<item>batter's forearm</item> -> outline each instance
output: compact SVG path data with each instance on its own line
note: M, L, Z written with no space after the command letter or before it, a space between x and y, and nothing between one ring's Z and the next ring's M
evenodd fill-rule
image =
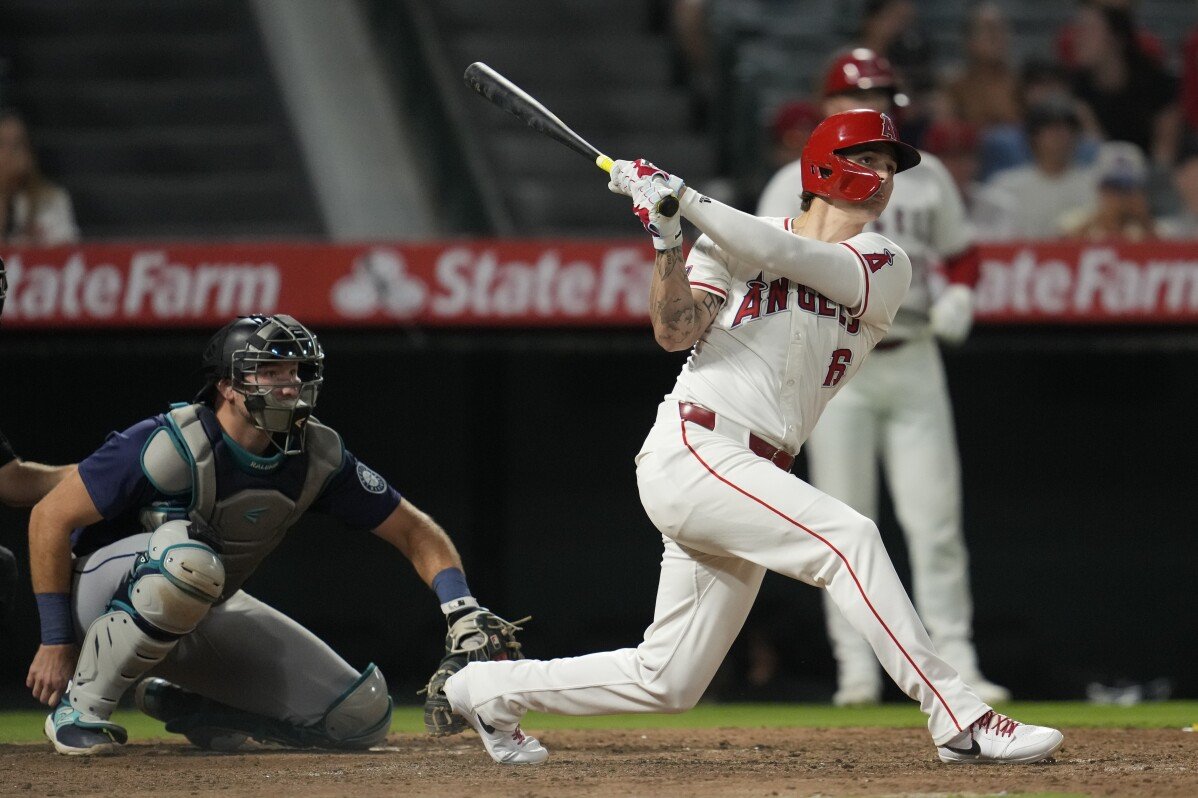
M670 351L689 348L697 337L696 329L698 316L690 284L685 271L685 261L680 247L657 252L650 290L650 315L656 339L661 346Z
M680 200L681 213L726 252L764 271L810 287L845 307L854 307L861 302L864 292L864 276L861 265L854 254L846 247L796 235L755 216L740 211L687 189Z

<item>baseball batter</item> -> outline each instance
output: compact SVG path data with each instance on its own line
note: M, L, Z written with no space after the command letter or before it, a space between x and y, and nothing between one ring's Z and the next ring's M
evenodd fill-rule
M360 674L304 627L241 589L243 583L305 512L324 513L352 529L369 530L399 549L437 594L451 626L449 642L458 649L471 649L470 635L489 614L470 595L456 550L443 530L346 449L337 433L311 417L323 379L323 352L315 336L291 316L243 316L221 329L210 342L203 359L206 381L194 404L182 404L113 435L34 508L29 529L33 585L40 612L42 641L26 680L36 698L54 707L44 729L59 754L111 754L128 736L109 716L127 689L144 676L135 693L138 707L203 748L231 749L250 738L293 746L359 749L375 746L389 731L392 705L383 676L372 664Z
M958 345L967 337L972 323L973 289L978 273L977 259L963 202L943 164L931 154L921 153L920 165L896 177L893 195L884 213L867 227L897 242L912 260L912 284L883 342L855 380L830 405L806 446L812 484L870 518L878 518L879 493L877 461L881 461L910 555L915 603L939 652L988 704L1010 700L1010 691L982 677L972 639L972 609L966 546L963 539L959 458L944 370L936 340ZM863 107L888 113L897 84L888 61L863 48L837 56L825 76L823 110L826 115ZM876 703L882 695L882 675L870 646L827 596L825 603L829 635L838 668L837 706ZM764 190L757 212L765 217L798 213L803 188L803 165L797 161L779 171ZM930 278L940 267L948 285L938 289Z
M698 702L745 621L767 568L826 590L902 689L921 704L941 759L948 762L1032 762L1051 757L1063 740L1057 730L1020 724L993 711L935 651L890 562L875 525L868 518L789 473L793 459L830 399L853 378L868 354L886 334L907 292L911 269L906 253L885 237L862 229L885 209L894 175L919 163L919 153L898 141L887 115L860 109L829 117L815 130L804 151L804 209L797 217L759 219L709 199L644 161L616 163L609 188L630 197L657 250L649 303L655 337L668 351L694 348L636 459L640 496L646 511L663 536L664 552L654 619L639 647L566 659L471 663L447 679L444 692L449 707L478 731L491 757L502 763L536 763L548 758L547 750L518 725L527 710L577 715L683 711ZM656 213L657 202L673 192L684 215L703 233L684 266L680 220Z

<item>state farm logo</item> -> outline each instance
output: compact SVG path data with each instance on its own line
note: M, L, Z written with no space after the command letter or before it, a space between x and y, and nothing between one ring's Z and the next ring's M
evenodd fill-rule
M164 250L133 250L118 262L89 263L86 251L74 251L65 262L26 263L24 254L15 253L6 259L10 291L5 307L5 321L76 320L100 321L126 319L205 319L212 315L222 317L259 312L270 313L277 310L281 281L278 267L272 262L173 262Z
M527 260L512 257L496 249L453 246L438 253L433 263L418 274L398 250L377 247L356 257L348 274L335 281L329 294L334 311L348 318L363 319L381 313L397 319L490 319L579 318L596 315L642 315L653 266L642 248L607 248L594 259L568 260L555 248L544 249Z
M1141 248L1127 251L1137 253L1132 258L1112 247L1087 247L1058 257L1037 253L1034 249L1025 247L1013 250L1008 257L986 254L981 265L981 278L976 290L976 312L980 318L1015 321L1021 318L1061 318L1107 320L1166 320L1198 317L1198 254L1193 249Z
M381 311L398 318L414 317L423 307L429 291L422 279L408 273L404 258L396 250L379 248L368 251L354 260L350 273L336 282L332 288L331 299L334 308L338 313L351 318L367 317Z

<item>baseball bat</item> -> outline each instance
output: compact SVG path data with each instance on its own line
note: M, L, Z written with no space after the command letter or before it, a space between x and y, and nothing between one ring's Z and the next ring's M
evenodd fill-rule
M475 61L466 68L463 78L467 85L498 107L512 114L523 121L530 127L593 161L601 169L610 174L613 161L580 136L537 100L511 81L484 63ZM658 205L657 211L667 217L672 217L678 212L678 201L676 197L665 197Z

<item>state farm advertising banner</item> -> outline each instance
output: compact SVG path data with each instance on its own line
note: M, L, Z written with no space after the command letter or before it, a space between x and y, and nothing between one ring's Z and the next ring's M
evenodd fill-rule
M2 324L16 328L176 326L218 326L237 314L288 313L314 327L416 325L441 326L558 326L643 324L654 251L643 240L629 242L508 241L419 244L326 245L322 244L98 245L3 253L10 283Z
M154 326L213 327L239 314L285 312L317 327L420 325L432 327L624 326L645 324L653 251L646 241L519 240L345 245L293 243L233 244L101 244L38 250L4 250L10 285L3 323L10 328L90 328ZM983 246L976 304L979 323L1198 324L1198 242L1168 244L1091 245L1057 244Z
M986 245L981 251L981 275L975 298L976 315L979 322L1012 323L1075 323L1198 324L1198 241L1127 244L1038 243L1033 245Z

